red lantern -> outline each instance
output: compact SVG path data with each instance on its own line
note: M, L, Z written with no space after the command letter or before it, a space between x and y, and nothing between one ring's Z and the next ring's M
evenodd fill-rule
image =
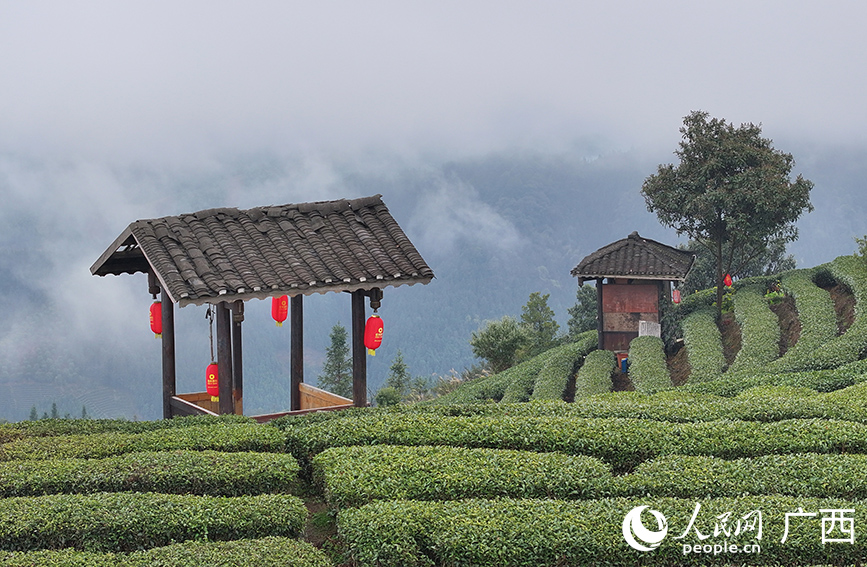
M272 317L276 322L276 326L282 327L284 321L286 320L288 312L288 298L287 294L282 296L272 298Z
M218 364L212 362L212 363L208 365L206 372L206 391L211 397L211 402L218 402L219 400Z
M733 283L732 277L727 273L724 278L723 282L726 287L731 287Z
M681 293L679 289L674 289L673 292L673 303L678 304L681 302Z
M378 315L374 314L366 322L364 337L364 344L371 356L375 356L375 349L381 346L383 335L383 321Z
M150 326L155 335L155 338L161 338L162 328L162 316L161 301L155 301L150 307Z

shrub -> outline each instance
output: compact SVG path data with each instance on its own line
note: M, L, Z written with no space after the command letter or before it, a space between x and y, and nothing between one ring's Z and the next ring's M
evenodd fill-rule
M338 517L339 533L346 542L357 565L385 567L394 566L469 565L484 566L591 565L623 566L646 565L673 567L685 564L720 565L723 558L709 554L697 554L684 559L683 544L761 543L761 564L777 565L852 564L867 553L867 546L860 537L851 544L823 545L821 534L823 510L855 509L847 517L860 519L867 511L867 506L860 501L769 496L746 496L735 498L702 499L694 528L713 538L702 542L689 527L689 521L696 509L696 499L654 498L631 499L619 498L584 501L532 500L471 500L444 502L378 501L359 508L342 510ZM622 524L627 513L641 503L664 514L668 521L669 535L653 552L643 553L630 548L624 540ZM736 520L757 510L763 514L763 536L759 542L755 528L732 538L714 530L723 517L731 517L727 528L733 532ZM786 541L782 542L785 515L798 509L817 513L817 517L791 523ZM681 533L687 536L683 541L676 537Z
M210 451L175 451L167 452L134 453L102 459L66 459L11 461L0 463L0 497L23 496L59 493L126 492L154 492L184 494L202 494L231 496L275 492L291 492L297 488L298 463L291 455L262 453L222 453Z
M356 446L331 448L313 458L314 477L330 504L342 507L359 505L378 499L452 500L467 498L525 497L580 498L601 495L611 482L611 467L595 458L551 453L457 447Z
M100 458L134 452L180 450L213 450L227 452L257 451L262 452L280 452L284 450L283 439L278 429L253 423L233 424L217 424L208 425L193 425L186 427L153 430L137 434L131 433L98 433L87 435L61 435L50 437L28 437L15 440L0 446L0 461L15 459Z
M609 392L612 387L612 376L616 363L615 355L612 351L602 350L597 350L588 354L584 363L579 370L576 378L575 399Z
M764 298L764 289L756 286L740 288L734 296L735 318L741 328L742 346L728 372L753 371L764 368L771 362L779 357L779 346L780 334L779 319L768 306Z
M640 336L630 341L629 356L629 377L637 391L648 393L663 390L672 387L671 379L668 369L662 340L658 337L650 336Z
M331 567L331 563L325 555L307 542L281 537L268 537L260 539L250 539L222 542L192 541L124 554L89 552L72 549L0 553L0 561L6 567L32 567L36 565L50 567L150 567L176 565L187 567L210 567L216 565L242 565L246 567L271 567L275 565L290 567Z
M714 313L706 308L692 313L683 320L682 325L684 342L691 371L689 377L690 382L704 382L719 378L724 371L726 365L720 332L715 320Z
M596 349L598 344L597 331L589 331L581 334L576 342L552 349L551 353L535 378L531 400L563 400L570 379L574 376L576 368L580 367L588 353Z
M4 550L17 551L71 547L92 551L106 551L123 552L167 545L178 541L211 539L220 540L281 536L297 537L303 529L307 513L303 503L298 497L274 494L228 498L220 497L139 493L102 493L91 495L54 495L0 499L0 545Z

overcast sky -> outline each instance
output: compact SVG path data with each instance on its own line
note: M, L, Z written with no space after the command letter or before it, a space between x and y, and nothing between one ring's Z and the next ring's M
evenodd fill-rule
M765 133L785 149L784 141L865 145L867 35L863 31L867 7L856 1L599 2L459 1L413 2L344 1L310 2L271 1L27 2L0 0L0 152L139 163L203 160L217 153L258 150L355 152L370 149L405 152L484 152L514 145L553 150L592 140L606 149L635 148L672 155L682 117L700 108L732 122L762 122Z

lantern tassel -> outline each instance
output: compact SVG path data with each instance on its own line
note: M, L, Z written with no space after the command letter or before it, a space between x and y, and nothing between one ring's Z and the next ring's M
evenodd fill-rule
M282 327L283 325L284 324L280 321L277 321L276 324L277 327Z
M376 353L374 349L368 349L368 351L369 355L374 356L375 356Z
M162 334L155 334L155 339L160 339L162 338Z

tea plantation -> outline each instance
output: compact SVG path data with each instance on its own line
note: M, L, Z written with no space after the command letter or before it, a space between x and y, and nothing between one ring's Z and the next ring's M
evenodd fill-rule
M596 351L595 331L501 373L469 382L430 403L285 417L263 426L241 417L187 418L156 422L48 420L0 425L0 561L4 565L179 565L402 566L861 565L867 557L867 545L861 534L867 522L867 266L859 257L841 257L825 266L737 282L732 294L733 315L740 334L740 347L728 364L709 293L694 294L673 310L690 371L684 386L673 387L663 340L643 336L630 347L630 391L611 392L615 363L612 353ZM784 348L771 289L793 298L800 326L797 339ZM835 286L856 299L854 318L843 326L828 289Z

